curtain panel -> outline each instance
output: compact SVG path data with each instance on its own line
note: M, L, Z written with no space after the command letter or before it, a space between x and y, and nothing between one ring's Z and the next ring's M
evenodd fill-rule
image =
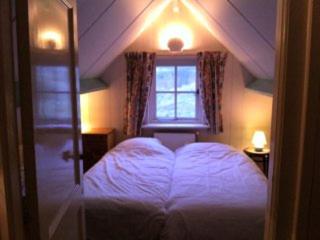
M124 134L128 137L133 137L141 135L141 129L144 117L146 110L147 103L151 88L152 81L154 73L155 65L155 53L139 52L131 52L125 54L127 65L127 88L126 107L125 111Z
M197 54L197 71L199 79L200 91L200 95L202 102L204 110L205 115L208 123L210 127L210 132L213 134L218 134L223 132L223 128L222 107L222 91L224 79L224 71L227 55L227 53L217 52L201 52Z

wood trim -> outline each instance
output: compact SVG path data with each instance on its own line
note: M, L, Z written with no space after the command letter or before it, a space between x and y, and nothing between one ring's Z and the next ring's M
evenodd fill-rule
M297 216L295 222L296 236L300 239L320 239L320 224L319 220L320 214L320 208L319 204L320 200L320 166L319 162L320 150L320 114L319 110L320 102L320 83L319 79L320 59L320 13L320 0L313 1L309 1L308 9L307 30L308 28L307 41L306 66L305 79L306 77L306 100L304 126L304 141L302 157L304 161L300 164L299 173L301 180L299 186L299 190L300 192L298 201L296 203Z
M21 0L16 1L17 35L17 39L24 39L18 42L17 46L19 59L19 85L21 104L21 114L23 121L21 121L23 154L24 171L29 174L25 174L25 193L26 195L24 204L27 211L28 220L25 225L25 231L26 239L32 235L34 240L40 239L40 224L37 218L31 216L39 216L38 205L37 182L36 166L34 161L35 157L34 144L33 109L34 103L32 97L32 87L30 53L29 26L29 0Z
M79 85L78 77L76 71L78 67L77 51L78 51L77 41L78 37L77 31L77 17L76 13L77 9L75 9L76 4L71 1L67 4L65 0L62 1L68 6L68 19L69 27L68 25L69 33L70 56L71 68L73 71L70 72L72 101L72 109L73 121L72 125L73 125L74 134L73 138L74 142L73 156L75 164L76 180L76 184L81 184L81 178L82 166L80 162L80 153L81 137L80 112L80 108L78 103L80 102L79 95L80 90Z
M1 0L0 3L0 77L0 160L0 217L1 221L0 228L0 239L13 239L11 240L23 239L22 199L21 194L20 177L17 133L16 114L15 89L14 83L13 42L12 36L11 7L9 0Z
M312 216L315 216L314 211L319 211L319 206L310 204L319 198L319 182L314 181L316 177L315 163L318 163L320 144L319 140L320 126L319 115L320 87L318 70L320 69L319 62L319 46L315 47L319 42L319 16L315 16L319 13L319 0L294 1L290 0L278 1L277 56L276 66L277 70L276 92L274 100L271 148L271 156L269 188L266 224L265 239L314 239L312 233L315 228L311 224Z
M153 2L153 0L151 0L147 5L147 6L143 8L135 18L130 22L128 26L126 26L124 30L121 32L120 33L113 42L102 51L92 64L91 64L84 70L82 75L80 76L85 76L97 63L115 44L125 33L125 32L129 30L134 23L141 17L152 4Z
M82 188L80 185L76 185L72 192L71 192L69 196L66 200L64 204L59 209L57 214L54 218L50 226L49 227L49 239L52 239L55 233L67 212L69 208L74 200L74 196L82 195L81 194Z

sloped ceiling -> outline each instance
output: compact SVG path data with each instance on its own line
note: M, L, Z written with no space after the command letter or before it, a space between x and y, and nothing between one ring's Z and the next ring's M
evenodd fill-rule
M276 6L276 0L256 0L252 1L244 0L180 0L214 37L220 41L231 53L235 55L244 66L257 78L272 79L274 75ZM108 65L134 41L138 38L143 31L160 15L163 10L171 4L172 0L78 0L79 36L79 59L80 73L82 78L90 78L100 76Z

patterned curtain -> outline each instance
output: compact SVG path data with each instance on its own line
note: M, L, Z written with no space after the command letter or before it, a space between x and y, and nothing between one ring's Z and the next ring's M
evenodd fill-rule
M150 93L151 86L154 73L155 63L155 53L139 52L131 52L126 54L127 68L127 89L126 108L125 115L124 134L128 137L132 137L141 135L141 128L143 120L146 110L147 101Z
M210 126L210 130L212 134L218 134L223 132L223 122L221 109L222 107L222 90L224 78L224 70L227 54L219 52L201 52L197 54L197 69L198 75L200 82L200 94L202 101L205 115Z

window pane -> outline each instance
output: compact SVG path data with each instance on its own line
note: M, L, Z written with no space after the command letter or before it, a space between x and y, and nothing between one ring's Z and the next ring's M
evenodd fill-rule
M194 66L181 66L177 67L177 91L196 91L196 67Z
M159 66L161 67L156 67L156 91L174 91L175 85L175 79L174 81L175 75L175 68L172 66Z
M175 101L173 93L157 93L156 98L156 107L157 105L156 113L156 117L159 118L174 118Z
M69 93L41 93L43 94L38 93L38 97L37 106L38 113L37 114L40 120L45 120L56 121L56 123L67 122L72 118L70 111L71 107L72 109L70 95Z
M196 116L196 97L194 93L179 93L181 94L177 94L177 117L180 118L195 118Z

